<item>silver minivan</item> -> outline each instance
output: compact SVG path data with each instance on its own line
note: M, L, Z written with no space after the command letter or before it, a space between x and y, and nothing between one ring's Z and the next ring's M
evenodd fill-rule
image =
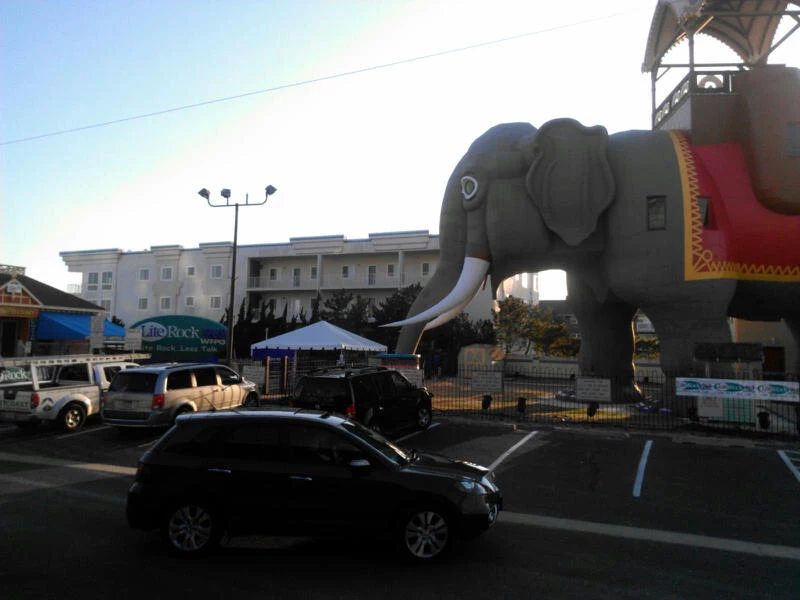
M202 363L193 364L181 363L170 363L147 366L121 371L115 376L102 400L101 413L103 423L119 427L170 427L180 413L227 409L243 406L257 406L260 398L256 384L247 380L227 366Z

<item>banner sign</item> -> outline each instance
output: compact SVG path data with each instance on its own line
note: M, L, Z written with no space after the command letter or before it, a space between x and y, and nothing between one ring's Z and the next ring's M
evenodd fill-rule
M151 353L155 360L180 360L215 361L218 355L224 355L227 344L227 328L218 322L199 317L184 315L165 315L142 320L132 325L130 329L139 329L141 333L141 347L143 351Z
M676 396L699 396L732 399L742 399L767 400L800 403L800 383L796 382L770 381L752 381L692 378L676 378Z

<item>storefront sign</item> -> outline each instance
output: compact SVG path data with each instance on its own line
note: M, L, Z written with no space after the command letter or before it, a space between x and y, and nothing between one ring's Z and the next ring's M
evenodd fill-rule
M12 306L4 305L0 307L0 316L8 317L27 318L37 318L39 315L39 309L37 308L26 306Z

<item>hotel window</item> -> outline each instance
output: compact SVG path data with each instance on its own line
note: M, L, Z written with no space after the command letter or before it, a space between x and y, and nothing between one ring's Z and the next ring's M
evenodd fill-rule
M194 277L195 275L195 266L187 266L187 270L186 273L187 277Z
M376 285L376 279L377 267L374 265L369 265L368 270L367 285L372 286Z
M187 296L185 299L185 303L186 307L190 308L195 306L195 300L193 296Z
M150 271L148 268L144 268L139 270L139 280L142 281L149 281L150 277Z
M292 279L292 283L293 287L300 287L301 273L301 269L299 268L294 268L293 270Z
M349 279L350 277L350 267L347 265L343 265L341 269L341 278L344 279Z
M109 299L102 299L99 304L103 309L106 313L111 311L111 300Z
M98 288L99 276L97 272L91 272L87 274L87 290L96 291Z
M113 273L110 271L102 272L102 290L111 290L113 281Z
M310 277L311 280L316 280L317 278L317 268L316 266L312 266L311 268Z
M161 311L167 311L171 310L172 306L172 301L171 303L172 298L169 296L165 296L160 298L159 306Z
M666 229L666 200L665 196L647 196L647 229L651 231L654 230L662 230Z
M211 265L210 270L210 279L222 279L222 265L216 264L218 265Z
M221 296L211 296L210 299L210 308L213 309L220 309L221 307Z
M426 263L422 263L422 277L426 277L430 275L430 263L424 262Z
M167 267L162 267L161 270L161 280L164 281L171 281L173 277L173 271L171 266Z
M140 297L139 299L138 297L138 303L137 307L139 311L144 311L148 309L148 298L144 297Z
M387 276L390 277L394 277L395 275L395 264L391 263L387 265Z
M272 281L277 281L278 279L278 272L277 268L270 268L269 271L269 280Z

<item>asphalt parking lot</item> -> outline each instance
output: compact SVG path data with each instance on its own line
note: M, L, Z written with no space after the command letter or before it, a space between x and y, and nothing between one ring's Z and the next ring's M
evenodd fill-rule
M479 589L506 597L517 596L535 568L537 581L547 581L570 597L579 591L608 590L587 597L642 597L642 590L660 590L662 597L800 598L800 519L800 448L790 445L762 444L736 438L658 435L618 430L530 428L449 418L436 420L429 430L398 437L399 446L444 454L495 468L506 506L495 528L465 548L445 569L454 582L448 588L434 573L423 577L439 596L468 597L466 589ZM148 432L121 433L92 421L82 432L66 434L47 428L32 434L0 425L0 532L22 549L19 553L3 552L3 574L15 573L34 557L66 551L86 552L85 561L95 561L96 547L104 547L110 564L103 576L114 587L113 563L152 565L152 552L160 552L158 543L124 527L124 498L139 457L158 437ZM276 546L272 540L233 541L230 552L222 561L278 561L287 573L294 572L310 555L339 553L325 546ZM387 566L361 548L346 550L339 562L372 561L376 579ZM459 588L459 569L481 569L490 563L495 573ZM362 586L341 583L355 597L375 597L368 576ZM48 572L47 578L72 577L68 568ZM400 586L386 597L403 597L412 591ZM327 578L331 573L323 570L313 578ZM176 573L175 590L182 585Z

